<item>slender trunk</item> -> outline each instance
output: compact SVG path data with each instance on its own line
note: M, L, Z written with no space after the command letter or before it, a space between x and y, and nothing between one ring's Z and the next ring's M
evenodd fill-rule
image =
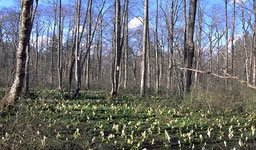
M167 81L167 90L168 90L167 94L171 88L171 84L172 86L171 82L173 65L173 44L174 36L173 38L174 26L174 0L172 0L171 3L171 14L170 23L169 36L168 40L169 39L168 43L169 45L168 44L169 52L168 50L169 54L168 68Z
M209 65L209 69L211 73L212 71L212 65L213 59L212 61L213 53L213 44L212 35L213 31L212 26L211 24L210 31L208 32L210 32L208 36L210 37L208 37L209 39L209 45L210 43L209 50L209 57L208 55L209 59L208 58ZM209 84L212 82L212 76L208 76Z
M102 47L103 41L102 43L103 28L103 18L101 15L100 28L100 35L98 43L98 53L97 51L98 57L98 80L97 78L99 84L101 80L102 68Z
M112 86L111 96L116 96L117 94L119 82L120 67L121 59L121 54L122 54L120 42L121 42L120 37L121 39L121 35L120 16L120 0L116 0L115 6L116 8L115 13L115 59L114 76L114 86Z
M156 76L155 82L156 80L155 85L155 93L158 94L159 90L159 76L160 72L159 67L159 58L158 54L159 56L158 43L158 0L156 0L156 15L155 22L156 20L155 25L156 25L155 30L155 38L154 36L155 40L154 38L155 43L154 41L155 55L155 69L156 73L155 78Z
M146 74L146 63L147 47L147 41L148 25L148 0L144 0L144 23L143 40L143 46L142 53L141 70L141 81L140 96L143 97L145 96L145 90Z
M54 85L54 55L56 47L56 37L55 33L57 21L57 11L56 13L57 9L57 5L54 9L54 23L53 28L52 41L52 45L51 60L51 83L53 87Z
M71 57L69 64L69 73L68 77L69 75L69 79L68 83L69 85L68 87L69 91L71 91L72 85L73 74L73 70L75 63L75 56L74 52L75 54L76 44L76 39L77 29L75 26L75 30L72 31L72 38L73 44L71 50L71 54L70 59Z
M90 58L91 60L90 52L87 56L86 61L86 63L85 68L86 66L85 71L85 89L88 90L89 90L90 82L90 66L91 68L90 63Z
M59 25L58 29L59 27L58 36L58 89L61 90L62 90L62 48L61 44L62 45L61 28L62 28L61 25L61 18L62 14L61 14L62 12L61 7L62 3L61 5L61 0L59 0Z
M147 64L147 75L146 79L147 83L147 88L151 88L151 68L150 53L151 48L150 44L150 42L151 44L149 35L149 31L148 29L147 40L147 46L148 50L146 58Z
M159 55L159 87L160 87L162 82L163 76L163 65L164 59L163 55L164 47L164 35L162 34L161 42L163 43L159 44L162 46L160 46ZM163 31L162 32L163 34Z
M253 85L256 85L256 0L253 0L253 4L254 18L254 24L253 39Z
M137 76L136 71L137 73L136 61L136 57L134 56L133 70L133 80L136 86L137 84L136 85L137 82Z
M234 40L235 36L234 38L235 34L235 24L236 10L236 2L234 2L233 5L233 11L232 26L232 31L231 46L231 56L232 54L231 63L231 74L234 75L234 57L235 53L234 50L235 44L234 46L235 43L234 42L235 38Z
M195 20L196 12L197 0L190 0L189 12L188 29L188 40L186 44L187 45L185 50L187 51L186 68L187 68L191 69L192 68L194 53L194 41L193 43L194 32ZM188 70L186 70L186 79L185 93L189 93L190 91L190 87L192 83L192 71Z
M88 28L87 43L86 48L88 52L86 65L85 65L86 67L86 69L85 74L86 72L85 80L86 86L85 84L85 89L88 90L89 90L90 80L89 73L90 75L90 50L91 52L90 47L91 39L92 23L92 0L89 1L89 7L88 5L89 9L88 24Z
M245 53L246 57L245 55L246 59L245 57L245 66L246 76L246 80L249 84L250 82L250 72L249 57L249 53L248 51L246 41L247 43L247 37L246 32L247 34L245 23L246 25L245 14L245 6L243 5L245 5L243 2L242 7L242 20L243 26L242 24L243 32L243 36L244 34L243 39L243 46Z
M201 9L200 2L200 0L198 2L198 15L199 25L198 23L199 29L198 44L197 49L196 64L196 70L199 70L200 69L200 65L201 49L202 33L202 17L203 13ZM195 72L195 84L197 84L198 80L198 72Z
M184 44L183 49L184 47L184 52L183 63L184 67L186 67L187 51L187 44L186 46L187 42L187 16L186 11L187 7L186 4L186 0L183 0L183 19L184 25L183 30ZM186 82L186 72L187 72L185 68L183 72L181 72L181 77L183 74L183 90L185 94Z
M26 57L25 72L25 89L24 93L26 93L23 95L28 96L29 92L29 84L30 76L29 72L30 68L29 64L30 62L30 44L28 44L26 50Z
M39 21L37 21L36 24L36 46L35 50L36 54L35 69L35 82L38 83L38 65L39 59L38 61L39 57L39 46L37 45L39 45L38 41L39 35Z
M76 40L75 51L75 75L76 85L76 89L74 94L74 98L75 97L79 95L80 88L81 90L81 77L80 60L80 39L79 41L80 33L80 16L81 4L81 0L77 0L76 3L76 38L75 42Z
M128 28L129 30L128 25L128 19L129 17L128 12L129 8L128 10L129 6L129 0L126 0L126 14L125 29L125 45L124 60L124 89L128 88L127 87L128 73L128 53L129 45L128 41L129 35Z
M225 72L228 73L229 72L228 65L228 56L229 58L228 54L229 56L228 51L229 40L228 33L228 0L225 0L225 9L226 23L226 59L225 63L226 61L225 68ZM226 86L228 83L228 79L226 79ZM226 74L223 75L226 76Z

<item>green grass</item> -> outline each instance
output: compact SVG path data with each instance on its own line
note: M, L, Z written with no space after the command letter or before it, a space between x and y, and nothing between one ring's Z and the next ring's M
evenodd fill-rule
M29 99L20 100L17 106L8 111L1 112L0 125L0 149L141 149L145 148L150 149L231 149L256 149L256 143L255 128L256 124L256 113L216 112L212 112L185 107L172 105L172 100L159 97L149 97L142 99L136 96L120 96L114 99L110 99L104 92L93 91L87 92L82 92L78 99L70 100L70 94L57 91L46 91L34 91Z

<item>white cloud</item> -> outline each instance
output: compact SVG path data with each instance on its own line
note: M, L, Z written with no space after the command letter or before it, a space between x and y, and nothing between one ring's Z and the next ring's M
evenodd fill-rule
M243 35L239 34L238 34L234 36L234 43L237 43L235 42L243 37ZM231 40L232 39L229 39L229 43L228 47L231 48L231 43L232 45Z
M143 19L140 17L134 17L133 20L132 18L128 24L128 28L130 29L134 29L139 27L143 25Z

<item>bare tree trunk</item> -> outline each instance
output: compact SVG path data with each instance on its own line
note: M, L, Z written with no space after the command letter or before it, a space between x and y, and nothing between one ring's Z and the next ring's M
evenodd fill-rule
M192 68L194 53L194 41L193 43L194 32L195 20L196 12L197 0L190 0L189 12L188 29L188 41L186 43L186 48L185 50L187 51L186 68L192 69L190 68ZM192 83L192 71L190 70L186 70L186 79L185 93L189 93L190 91L190 87Z
M155 93L158 94L159 90L159 86L160 82L159 84L160 80L159 82L160 78L159 80L160 73L159 66L159 58L158 54L159 56L158 43L158 0L156 0L156 15L155 22L156 20L155 25L156 26L155 29L154 43L155 53L155 69L156 73L155 78L156 76L155 83Z
M52 45L51 60L51 83L53 87L54 85L54 55L56 48L56 37L55 33L57 22L57 6L55 6L54 11L54 23L53 27L52 40Z
M141 83L140 92L140 96L143 97L145 96L145 90L146 74L146 63L147 47L147 42L148 26L148 0L144 0L144 23L143 40L143 48L142 53L141 70Z
M103 41L102 43L103 28L103 16L101 16L100 25L100 32L98 44L97 58L98 60L98 74L97 78L99 84L101 80L102 70L102 47Z
M77 0L76 3L76 38L75 42L76 40L75 51L75 76L76 84L76 88L75 92L74 97L78 96L79 92L81 88L81 77L80 60L80 39L79 41L80 33L80 16L81 4L81 0Z
M232 26L232 31L231 46L231 52L232 56L231 61L231 75L234 75L234 54L235 56L234 49L235 44L234 46L235 43L234 42L235 38L234 40L235 36L235 24L236 10L236 3L234 0L233 7L233 11Z
M173 34L174 30L174 0L171 0L171 15L170 24L170 28L168 34L169 32L169 36L168 40L169 39L168 43L169 51L168 50L169 54L168 68L167 77L167 88L168 92L166 93L169 93L169 91L171 88L171 80L172 76L173 62L173 44L174 38Z
M254 18L254 24L253 39L253 65L252 63L253 67L253 84L255 87L256 83L256 19L255 21L256 17L256 0L253 0L253 4Z
M162 81L163 77L163 65L164 59L163 55L165 54L163 54L164 48L164 36L162 33L162 37L160 41L163 43L159 44L162 46L160 46L159 55L159 86L161 86L163 79ZM163 30L162 28L162 32L163 34Z
M200 2L200 0L198 2L198 16L199 24L198 22L199 30L198 44L197 49L196 64L196 70L199 70L200 69L200 65L201 49L202 33L202 25L203 17L203 13L201 9ZM195 84L197 84L198 80L198 72L195 72Z
M243 39L243 46L245 53L246 57L245 55L246 59L245 57L245 64L246 76L246 80L249 84L250 82L250 72L249 57L250 57L249 54L247 47L247 43L246 45L247 40L247 36L246 34L247 32L245 24L246 24L245 15L245 5L243 1L242 6L242 20L243 36L244 34Z
M112 96L116 96L118 91L119 79L120 68L121 58L122 51L121 48L121 35L120 16L120 0L116 0L115 3L116 10L115 11L116 15L115 13L115 59L114 76L114 85L112 85L111 97Z
M86 48L87 47L86 49L88 50L88 54L86 59L87 59L86 65L86 69L85 74L86 74L85 79L85 84L86 82L85 89L88 90L89 90L90 80L90 75L89 77L90 73L90 53L91 49L90 51L91 36L92 20L91 22L92 18L92 0L89 1L89 7L88 5L89 9L88 23L87 44Z
M25 94L23 95L27 96L29 93L29 88L30 72L30 65L29 67L30 63L30 36L29 38L26 49L26 60L25 64L26 62L25 67L25 91L24 90ZM32 28L35 16L36 11L38 4L38 0L36 0L35 8L33 10L31 18L31 23L29 27L29 37L31 34ZM32 6L33 8L33 3Z
M75 56L74 52L75 54L76 44L76 39L77 29L75 26L75 30L72 30L72 38L73 44L71 50L71 58L69 64L69 73L68 77L69 75L69 81L68 79L69 88L68 86L69 91L71 91L72 85L73 74L73 70L75 63Z
M36 25L36 43L35 50L36 48L35 52L36 54L35 69L35 82L39 83L38 82L38 67L39 59L38 61L39 57L39 40L38 42L39 34L39 20L37 20Z
M183 0L183 18L184 24L183 31L184 43L184 47L183 45L184 50L183 63L184 67L186 67L187 52L186 48L187 50L186 46L187 48L186 42L187 44L187 16L186 11L187 13L186 8L187 10L186 1L187 0ZM186 70L183 71L185 72L181 72L181 77L183 74L183 89L185 95L186 91L185 93L186 83Z
M61 25L62 27L61 22L62 12L61 8L62 9L61 7L62 3L61 5L61 0L59 0L59 29L58 33L59 31L58 36L58 89L61 90L62 90L62 72L63 74L62 65L62 35L61 37L62 32L61 29L62 29Z
M30 69L30 65L29 67L30 63L30 44L28 43L26 50L26 57L25 72L25 89L24 93L26 93L23 95L28 96L29 92L29 86L30 74L29 73Z
M129 43L128 39L129 37L128 26L128 20L129 16L128 12L129 8L128 10L129 6L129 0L126 0L126 13L125 28L125 45L124 60L124 89L128 88L127 87L128 73L128 53L129 45L128 41Z
M146 58L147 64L147 75L146 79L147 83L147 88L151 88L151 63L150 56L151 58L150 53L151 47L150 42L151 44L149 35L149 31L148 29L147 40L147 48L148 50Z
M19 38L19 42L16 57L16 70L15 79L13 84L9 92L3 99L1 102L1 108L14 102L21 94L22 89L23 85L23 81L25 74L26 53L26 48L29 43L30 36L33 22L31 21L32 17L32 14L33 0L22 0L21 10L20 17L20 21Z
M212 67L213 59L212 61L213 53L213 38L212 40L213 29L212 25L210 25L210 29L208 37L209 39L209 45L210 43L209 50L208 62L209 64L208 63L209 67L208 65L210 72L212 72ZM213 83L212 82L212 76L208 76L207 79L209 80L209 84Z
M89 90L90 82L90 66L91 68L90 63L90 58L91 60L90 52L89 52L86 59L86 63L85 68L86 66L85 71L85 89L88 90Z
M228 54L229 56L228 51L229 40L228 33L228 0L225 0L225 9L226 23L226 61L224 62L226 62L225 66L226 64L225 68L225 72L228 73L229 72L228 65L228 56L229 58ZM226 79L226 86L228 83L228 79Z

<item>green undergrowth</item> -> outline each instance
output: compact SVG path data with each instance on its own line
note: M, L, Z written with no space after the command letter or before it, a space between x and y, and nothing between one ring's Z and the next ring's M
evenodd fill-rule
M256 149L255 122L256 113L252 112L232 112L200 110L190 107L185 107L174 105L171 99L153 96L142 99L137 96L130 95L124 96L119 96L113 99L109 98L105 92L97 91L81 92L81 95L75 99L71 99L70 93L46 90L44 91L34 91L30 94L30 98L20 100L17 105L8 111L1 112L0 125L0 149L64 149L68 150L73 149L146 149L241 149Z

